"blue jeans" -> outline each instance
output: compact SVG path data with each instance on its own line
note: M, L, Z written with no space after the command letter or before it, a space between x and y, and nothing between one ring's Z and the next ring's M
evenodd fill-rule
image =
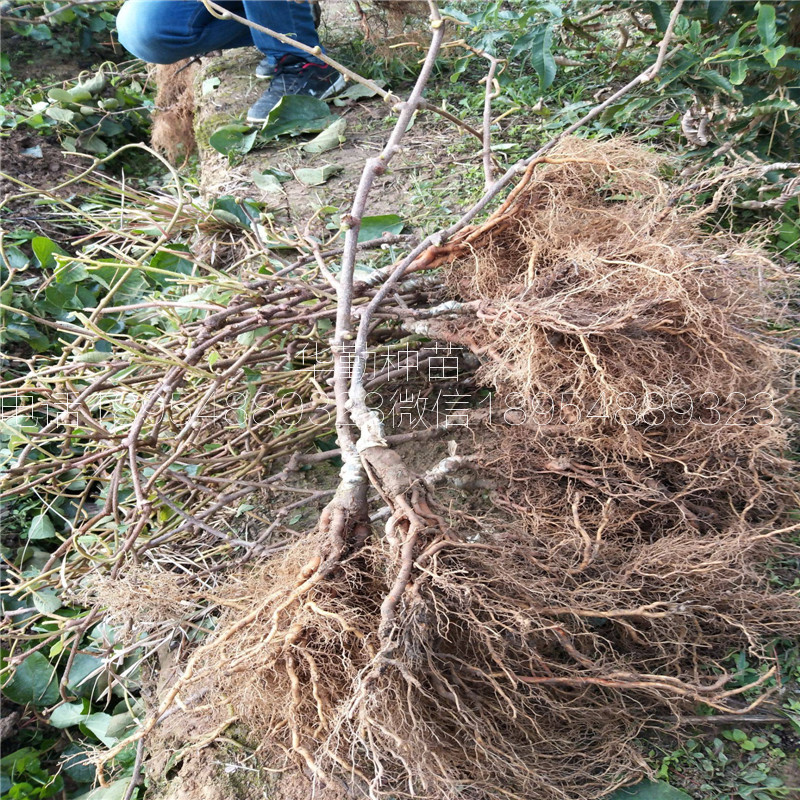
M150 63L169 64L214 50L235 48L255 45L261 52L276 59L288 54L301 55L309 61L318 61L287 44L232 20L220 20L210 14L199 0L126 0L117 17L118 37L123 46L135 56ZM320 45L313 19L311 0L217 0L218 4L232 12L313 47Z

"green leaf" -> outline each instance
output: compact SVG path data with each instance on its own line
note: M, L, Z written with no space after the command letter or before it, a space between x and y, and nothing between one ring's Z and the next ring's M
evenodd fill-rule
M771 100L755 103L748 108L749 115L753 116L781 111L797 111L800 107L797 103L786 98L776 98Z
M164 285L183 275L190 275L193 269L192 262L185 258L187 251L180 249L181 245L172 245L168 248L157 252L150 260L147 272L148 276L159 285ZM150 270L157 270L173 274L172 276L154 273Z
M792 245L800 240L800 226L795 222L791 220L785 220L781 225L779 229L779 237L781 241L787 244Z
M708 5L707 17L709 22L715 24L719 22L727 12L730 6L730 0L709 0Z
M652 15L657 28L660 33L664 33L666 31L669 21L670 14L660 2L647 2L646 6L650 14Z
M64 284L71 284L78 283L89 277L89 272L84 265L77 262L62 262L55 267L55 279L57 283Z
M77 287L73 285L52 284L45 289L45 299L56 309L64 310L66 309L77 310L81 309L82 305L77 297Z
M460 75L464 73L474 57L470 54L457 60L452 67L450 71L450 83L456 83L459 79Z
M237 215L223 209L218 209L213 212L213 216L217 219L227 224L238 227L242 224L241 221Z
M715 70L704 70L699 73L699 77L714 87L723 90L727 95L741 100L741 94L731 83L728 79Z
M78 142L81 147L89 152L99 155L105 154L109 152L109 148L106 142L98 136L94 134L87 137L83 137L79 138Z
M49 108L44 112L47 116L56 121L66 123L71 125L78 115L73 111L58 106L54 106Z
M0 435L9 436L7 446L11 454L16 450L18 445L26 445L32 440L28 434L36 432L40 430L40 426L33 418L23 415L18 415L4 419L0 419ZM13 326L7 325L7 332Z
M68 254L50 239L46 237L37 236L31 241L31 245L40 267L44 269L54 269L56 266L55 254L64 255Z
M743 60L737 60L731 65L729 78L732 85L737 86L741 85L745 81L747 74L747 63Z
M109 289L119 282L114 294L114 303L119 304L127 304L139 301L149 285L143 275L138 270L133 270L120 282L123 275L130 269L126 266L105 265L91 270L92 277L103 286Z
M307 168L303 168L295 170L295 174L298 180L305 185L310 186L314 186L324 184L328 179L342 170L342 166L334 164L328 164L316 169Z
M30 540L48 539L55 536L55 529L52 522L47 514L39 514L32 518L28 531L27 538Z
M66 92L69 98L69 102L78 104L83 103L92 99L92 93L80 86L76 86Z
M356 100L370 98L377 95L376 91L362 84L354 83L344 91L340 93L333 100L333 104L340 107L348 105ZM374 82L382 89L385 85L385 81L379 80Z
M396 214L380 215L363 217L359 231L358 241L361 242L381 237L385 231L396 235L404 229L404 223L401 217Z
M747 734L743 730L739 729L734 729L727 731L723 731L722 735L726 738L738 743L743 742L747 740Z
M117 739L123 738L135 724L134 714L129 711L126 711L118 714L112 715L108 723L105 736L109 737L113 737Z
M467 25L473 25L472 20L464 12L457 8L448 6L441 10L441 15L444 17L450 17L458 21Z
M122 800L126 793L131 780L130 776L113 782L106 787L99 787L77 797L73 800Z
M773 69L777 67L779 61L783 58L787 51L787 48L783 45L779 45L776 47L766 49L763 54L764 57L767 62Z
M113 747L119 739L115 736L108 735L108 728L112 718L109 714L102 712L98 712L88 716L82 721L81 728L89 731L108 747Z
M646 780L633 786L620 789L608 796L603 800L692 800L690 795L662 781L653 782Z
M90 784L94 781L96 774L96 769L88 760L92 752L75 741L65 748L62 754L63 771L78 784Z
M110 118L105 118L100 123L99 130L105 136L113 137L124 133L126 127Z
M275 168L264 168L259 172L262 174L271 176L277 179L280 183L284 183L293 179L291 173ZM254 170L253 176L255 177L256 172Z
M297 135L310 132L318 132L324 130L332 121L333 116L325 102L313 97L302 95L288 95L283 97L269 113L260 131L260 135L266 139L272 139L285 134Z
M55 704L60 698L55 669L45 657L40 652L33 652L16 668L13 678L2 690L4 695L13 702L21 704L31 703L37 706L46 707Z
M90 96L100 93L105 88L107 83L105 75L102 69L90 78L80 81L76 87L70 91L80 90L88 92Z
M74 361L80 363L100 363L112 359L114 354L95 350L91 350L74 356Z
M283 191L280 180L273 175L266 172L262 173L255 170L252 175L253 181L256 186L263 191L270 194L279 193L283 193Z
M237 153L242 155L247 153L252 149L257 133L251 126L238 123L223 126L214 131L209 138L209 144L216 150L224 155Z
M345 141L344 133L347 125L346 118L338 118L314 138L310 141L301 146L303 151L314 154L319 154L335 148Z
M53 613L63 606L55 590L53 589L43 589L32 593L32 600L34 605L39 612L48 615Z
M553 29L551 23L542 23L533 27L530 48L531 52L530 61L539 79L539 89L544 90L551 86L556 75L557 67L552 52Z
M5 249L5 254L0 253L0 263L2 263L2 256L5 255L6 265L10 268L21 270L25 268L28 263L28 259L22 251L17 247L12 246Z
M514 59L528 50L532 42L536 32L534 31L528 31L519 37L512 46L509 52L509 58Z
M756 24L761 44L765 47L771 47L775 42L777 37L776 18L775 9L773 5L764 3L759 3L755 6L758 10L758 15Z
M257 220L261 212L259 208L253 201L247 199L241 200L229 195L224 195L214 200L211 207L212 213L215 217L229 224L251 228L251 223L250 216ZM244 213L246 208L248 213Z
M258 337L263 336L269 333L271 329L267 326L265 326L240 334L236 337L236 341L246 347L249 347Z
M58 706L51 715L49 720L49 724L57 728L62 729L82 723L89 714L84 708L84 702L68 703Z
M88 677L94 673L103 665L103 660L91 654L78 652L75 657L68 675L67 684L70 691L79 697L90 698L97 692L105 689L107 685L107 676L103 670L93 677Z
M50 100L60 103L71 103L75 102L72 94L68 91L61 88L53 88L48 91L47 96Z

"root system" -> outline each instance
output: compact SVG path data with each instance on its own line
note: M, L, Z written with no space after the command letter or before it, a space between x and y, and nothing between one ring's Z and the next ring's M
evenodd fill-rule
M214 637L196 651L175 690L190 694L189 684L214 684L247 725L269 763L285 757L338 797L513 798L594 798L646 771L634 741L647 728L680 726L681 715L699 706L736 714L764 702L774 671L767 644L795 630L800 618L797 598L771 589L764 566L793 528L788 513L797 504L783 452L789 431L786 351L780 336L779 270L755 250L730 237L704 234L691 216L672 207L657 157L625 143L571 142L532 166L500 211L429 255L429 263L445 261L453 312L424 320L427 335L469 347L483 362L479 375L495 402L475 439L474 464L495 484L477 516L457 491L434 499L424 481L409 474L391 449L367 447L361 459L392 513L383 531L369 530L359 505L334 499L314 532L284 555L229 583L229 608ZM748 687L732 681L730 654L745 648L763 677Z
M183 163L195 150L197 145L193 129L195 104L193 82L198 67L190 58L170 65L157 65L153 67L157 89L151 136L151 142L154 149L162 153L174 164Z

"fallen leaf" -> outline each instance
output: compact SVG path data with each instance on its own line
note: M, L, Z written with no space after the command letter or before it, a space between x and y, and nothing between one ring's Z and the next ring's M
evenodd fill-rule
M329 164L318 168L301 168L294 171L298 181L308 186L314 186L323 184L331 177L342 170L342 166L333 164Z
M260 131L260 135L267 140L286 134L297 135L304 133L322 131L332 122L333 116L325 102L314 97L303 95L287 95L282 98L269 113Z
M357 100L370 98L376 96L377 92L368 87L358 83L353 83L350 87L333 99L333 104L340 107L348 105ZM377 81L375 82L381 89L386 85L384 81Z
M319 154L337 147L345 141L344 133L347 123L344 118L339 118L319 134L313 139L302 146L303 151L314 154Z
M255 185L264 192L272 194L277 193L283 193L283 191L280 180L272 174L266 172L262 173L255 171L252 174L252 178Z
M247 125L238 123L223 126L215 130L209 138L209 144L224 156L233 153L245 154L252 149L256 136L256 131Z
M361 242L381 237L386 232L396 234L400 233L404 227L404 223L401 217L396 214L387 214L383 215L367 216L362 218L359 232L358 241Z
M283 183L292 179L292 174L283 170L276 168L267 167L260 170L261 174L270 175L276 178L279 182Z
M688 794L662 781L651 782L647 779L635 785L621 789L608 796L603 800L692 800Z

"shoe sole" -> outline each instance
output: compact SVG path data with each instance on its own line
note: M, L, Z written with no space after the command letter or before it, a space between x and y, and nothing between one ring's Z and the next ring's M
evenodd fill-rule
M318 99L325 100L339 93L345 87L346 83L344 76L340 75L337 79L326 92L321 95ZM255 118L248 115L246 121L251 124L258 124L266 122L266 117L260 118Z

